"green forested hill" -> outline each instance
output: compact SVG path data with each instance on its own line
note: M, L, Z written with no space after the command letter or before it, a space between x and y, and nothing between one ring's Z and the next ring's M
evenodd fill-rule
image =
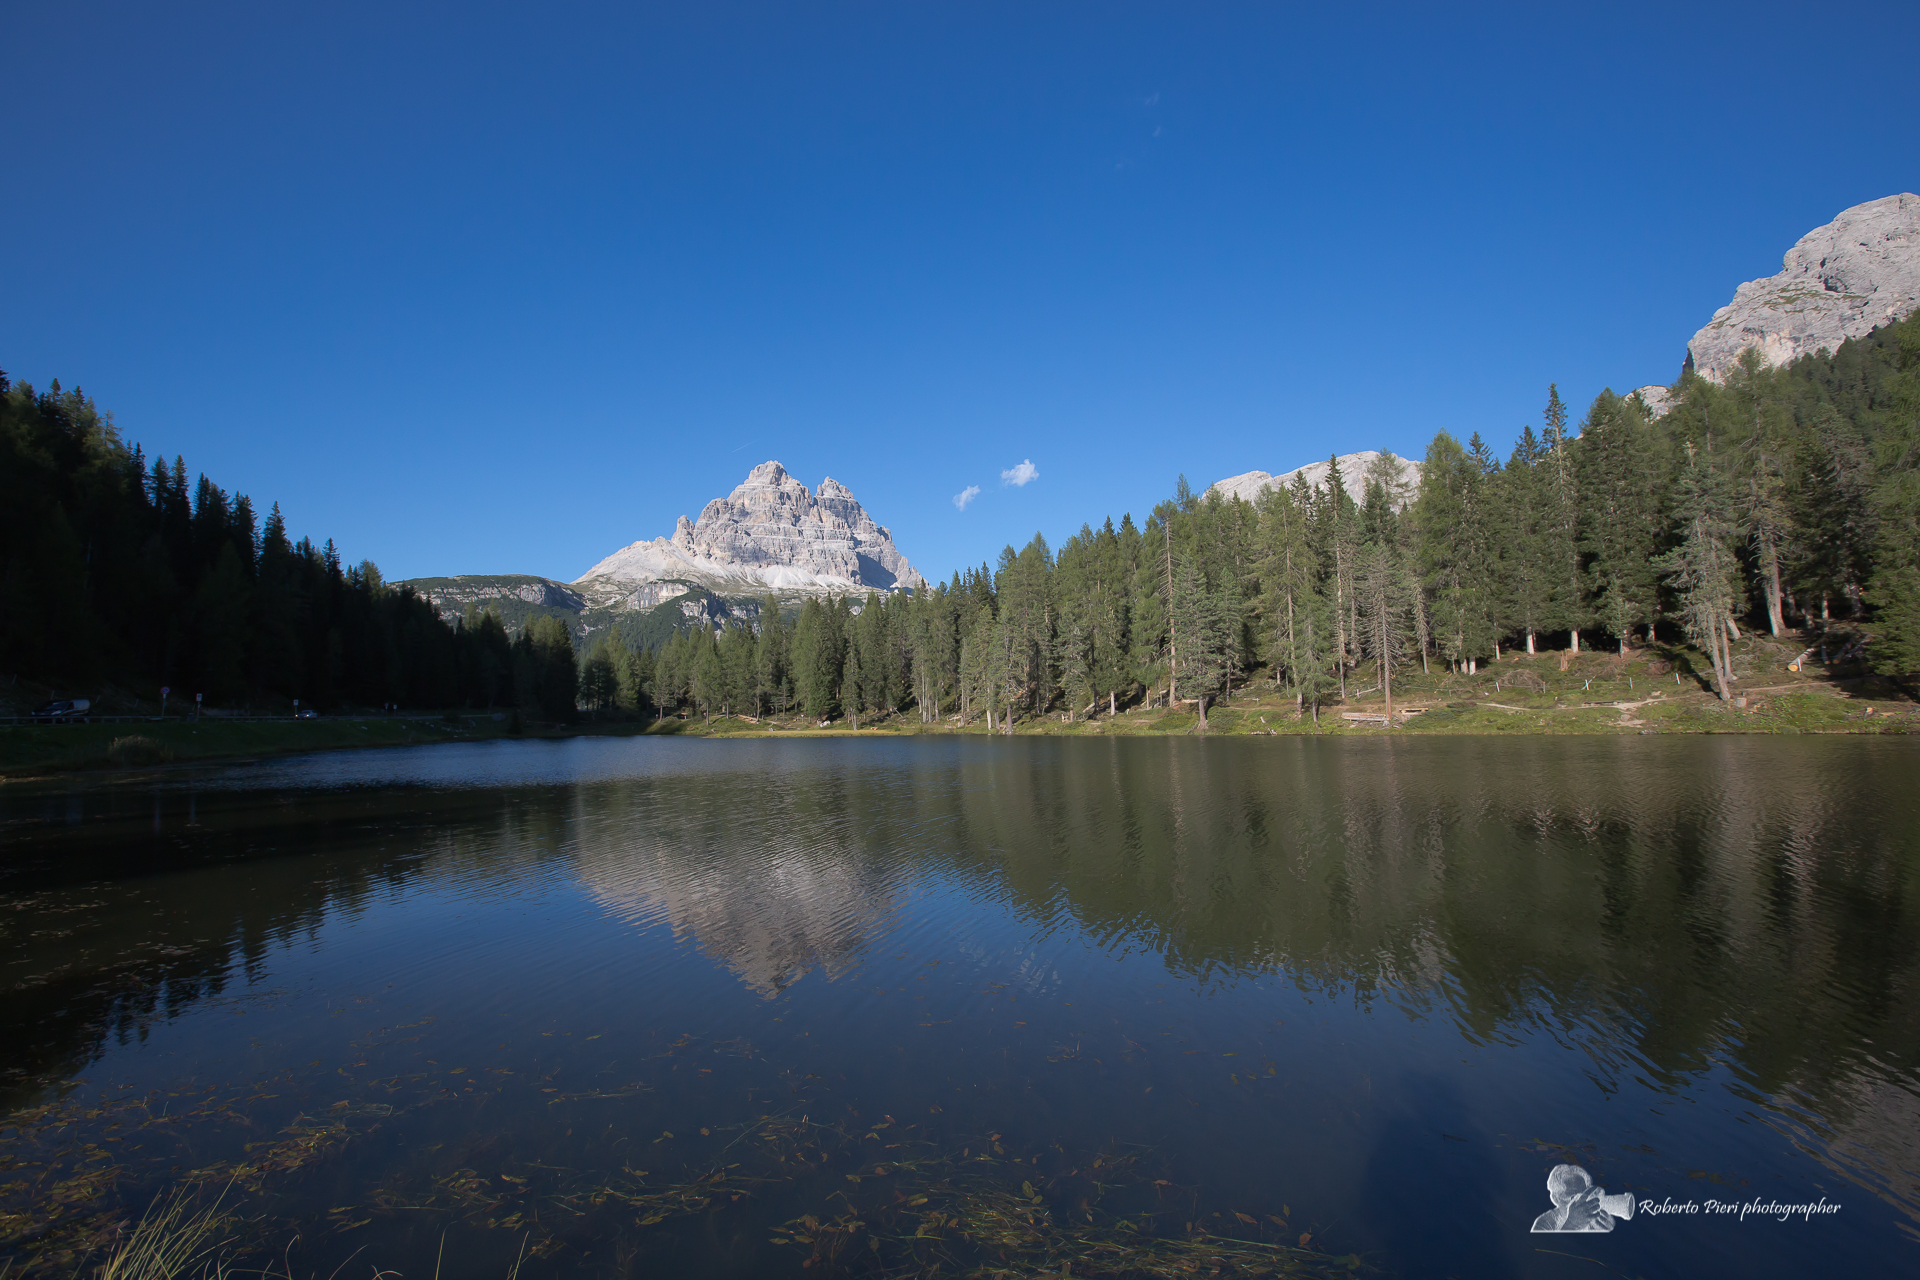
M724 597L691 582L666 581L660 584L669 595L657 604L643 608L628 607L623 600L590 597L571 585L535 575L505 574L415 578L399 583L432 601L448 621L489 611L501 620L509 635L516 635L535 618L553 618L567 625L582 651L610 634L616 626L628 647L655 651L676 634L699 627L714 628L733 620L751 624L760 616L763 601L748 597Z
M168 464L124 443L112 420L79 389L40 392L0 374L0 673L45 687L90 692L107 682L148 699L164 684L185 702L202 693L211 706L287 706L297 697L308 707L489 705L515 699L570 715L575 664L569 635L534 632L511 642L497 621L475 628L449 625L417 592L388 585L369 559L349 566L332 542L292 541L276 504L262 520L247 495L227 492L202 475L192 483L181 457Z

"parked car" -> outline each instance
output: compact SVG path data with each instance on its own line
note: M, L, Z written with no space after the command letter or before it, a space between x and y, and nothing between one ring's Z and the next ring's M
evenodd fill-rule
M307 719L318 718L318 711L311 709L307 709L297 712L296 718Z
M90 709L90 700L84 699L53 700L31 712L31 718L49 720L64 720L85 719Z

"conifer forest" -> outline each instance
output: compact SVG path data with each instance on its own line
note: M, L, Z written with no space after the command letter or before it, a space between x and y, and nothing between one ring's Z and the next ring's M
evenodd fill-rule
M1257 503L1194 492L1185 480L1145 517L1087 523L1056 550L1040 536L923 593L808 600L794 613L764 601L757 624L683 630L650 652L611 632L579 636L558 618L537 618L515 637L490 613L448 621L411 589L388 585L370 560L346 565L334 545L292 539L280 515L128 444L84 393L0 381L0 665L11 672L195 689L223 701L302 699L305 706L514 707L555 720L600 713L794 714L852 724L883 715L1011 728L1035 717L1097 717L1130 705L1207 704L1260 672L1309 713L1359 687L1387 693L1408 670L1472 670L1511 649L1636 647L1685 641L1721 698L1733 693L1727 642L1745 632L1799 633L1834 656L1900 679L1920 671L1920 316L1774 370L1750 356L1723 386L1685 372L1659 417L1639 397L1603 392L1578 417L1549 386L1540 420L1516 433L1435 434L1417 470L1386 454L1367 475L1264 491Z

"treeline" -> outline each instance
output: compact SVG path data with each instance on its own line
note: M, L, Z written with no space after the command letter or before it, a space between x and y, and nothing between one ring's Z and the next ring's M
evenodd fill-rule
M247 495L229 494L201 475L191 485L180 457L168 465L124 444L112 421L81 389L37 391L0 373L0 668L96 695L101 682L172 689L175 708L202 694L210 705L291 704L330 709L345 705L418 707L524 705L550 716L571 715L577 676L574 648L564 626L533 627L511 642L496 618L450 626L414 591L387 586L372 561L347 566L334 545L291 540L276 504L261 520Z
M1042 538L918 596L809 603L795 620L780 620L769 600L761 627L679 635L655 655L625 653L616 636L594 650L583 687L596 705L857 718L916 709L923 722L954 714L1005 730L1022 717L1110 712L1133 700L1206 704L1260 666L1314 711L1333 694L1391 693L1395 677L1412 666L1470 671L1507 648L1630 646L1653 642L1660 626L1700 647L1723 697L1732 692L1729 641L1745 629L1807 631L1837 659L1860 657L1896 676L1920 670L1920 316L1782 369L1765 369L1752 357L1723 386L1686 374L1658 418L1639 397L1601 393L1577 425L1551 386L1539 429L1527 425L1503 460L1481 436L1436 435L1418 472L1385 454L1349 497L1336 463L1325 486L1269 490L1256 504L1180 488L1145 519L1085 526L1055 554Z
M1315 713L1328 697L1383 692L1411 665L1471 671L1509 646L1631 647L1666 627L1704 652L1723 697L1732 691L1728 641L1745 629L1807 631L1833 655L1900 676L1920 670L1920 315L1777 371L1750 357L1722 386L1685 373L1660 417L1638 397L1602 392L1576 424L1556 391L1502 459L1484 438L1436 435L1418 472L1385 454L1349 495L1336 466L1327 484L1266 491L1255 504L1179 488L1144 519L1086 525L1055 553L1041 537L918 595L810 601L792 618L765 600L758 625L684 631L650 652L614 630L581 659L564 621L538 618L513 638L490 613L447 624L423 596L385 584L370 561L347 567L331 543L291 542L276 507L260 523L249 500L130 449L83 393L0 384L0 662L12 670L87 679L114 672L226 702L300 698L305 705L516 706L553 719L586 709L651 715L684 710L860 719L914 710L924 723L952 715L1005 730L1024 717L1114 712L1125 702L1206 704L1261 667Z

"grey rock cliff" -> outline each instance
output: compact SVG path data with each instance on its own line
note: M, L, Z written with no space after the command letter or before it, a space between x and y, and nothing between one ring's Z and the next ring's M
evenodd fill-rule
M673 537L637 542L603 559L575 582L603 593L610 585L689 580L718 591L845 592L925 587L925 582L895 546L889 530L875 522L845 486L827 477L816 494L786 472L778 461L759 464L728 496L709 501L696 521L680 516Z
M1849 208L1829 223L1806 234L1786 253L1780 274L1740 285L1731 303L1721 308L1688 344L1695 372L1721 383L1746 349L1757 349L1766 364L1776 366L1821 349L1836 350L1846 338L1858 337L1920 309L1920 195L1897 194Z

